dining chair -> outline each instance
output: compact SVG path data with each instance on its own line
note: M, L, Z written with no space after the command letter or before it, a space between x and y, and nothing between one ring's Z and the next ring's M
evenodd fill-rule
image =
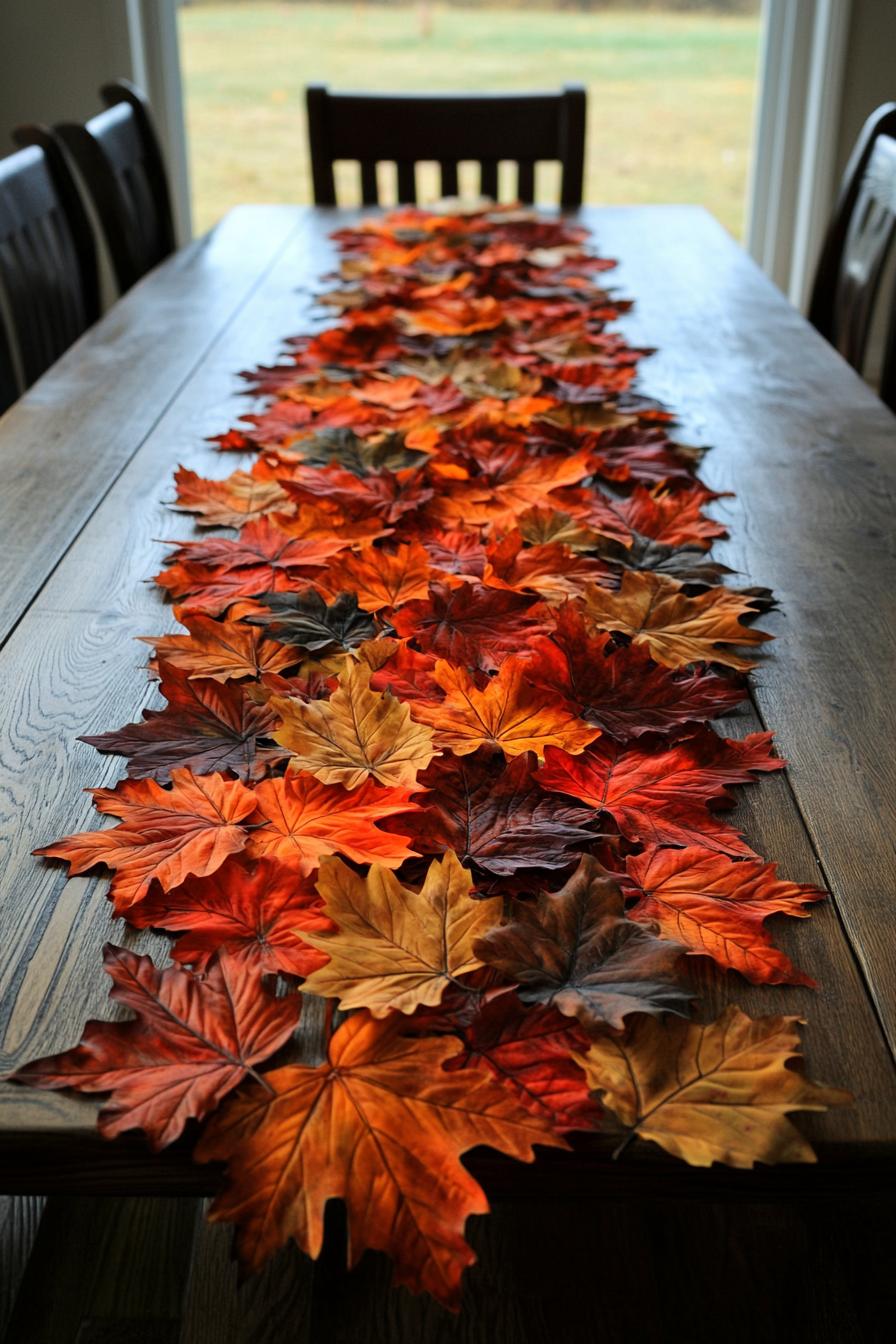
M480 194L498 199L498 162L513 159L518 167L515 198L530 205L534 199L536 161L552 160L561 163L560 204L567 209L582 205L586 96L584 87L570 84L557 92L522 94L411 94L333 93L324 85L308 85L306 95L314 197L316 205L337 204L333 167L335 160L356 160L360 165L362 204L378 205L377 162L392 161L397 165L398 201L403 204L417 202L415 164L434 160L439 165L442 196L458 195L458 162L472 160L480 164Z
M103 86L99 93L107 108L84 124L64 122L54 128L73 159L100 219L119 289L123 292L176 249L169 184L161 150L145 96L130 82L121 80Z
M809 319L819 331L859 372L863 371L882 283L896 235L896 101L881 106L866 120L847 165L834 211L824 240L810 298ZM896 411L896 286L889 295L889 312L886 317L887 336L879 390L882 399Z
M4 397L14 400L17 392L30 385L98 318L99 308L96 255L92 232L75 184L60 149L43 127L19 127L14 137L23 147L0 161L0 286L4 295L0 312L5 313L4 353L0 352L0 385ZM20 377L16 375L12 349L18 350Z

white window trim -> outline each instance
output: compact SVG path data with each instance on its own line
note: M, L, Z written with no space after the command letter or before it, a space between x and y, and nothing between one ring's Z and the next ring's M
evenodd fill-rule
M746 246L751 255L797 306L805 307L818 251L834 199L837 141L849 28L851 0L764 0L757 108L747 210Z

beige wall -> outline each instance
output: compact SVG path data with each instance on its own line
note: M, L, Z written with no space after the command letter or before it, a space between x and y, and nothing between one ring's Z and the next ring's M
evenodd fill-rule
M84 120L102 108L98 95L99 84L119 76L134 78L131 56L126 0L0 0L0 154L10 151L9 129L19 122L33 121Z
M838 176L844 168L853 144L864 121L874 108L887 101L896 101L896 0L851 0L849 35L845 67L837 155Z

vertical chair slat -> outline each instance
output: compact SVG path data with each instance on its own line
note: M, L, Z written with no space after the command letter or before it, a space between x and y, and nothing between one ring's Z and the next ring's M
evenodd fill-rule
M498 160L482 160L480 168L480 193L484 196L497 200L498 195Z
M398 199L400 204L411 204L416 203L416 183L415 164L411 161L397 161L398 191Z

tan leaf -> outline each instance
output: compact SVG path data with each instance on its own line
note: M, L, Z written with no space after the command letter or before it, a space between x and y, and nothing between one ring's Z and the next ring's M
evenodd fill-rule
M471 898L472 877L450 850L431 863L420 891L402 885L391 871L375 863L364 879L337 858L323 859L317 885L326 912L338 928L334 934L302 934L303 939L330 956L330 961L305 980L305 992L338 998L342 1009L366 1007L378 1018L391 1011L412 1012L419 1006L438 1004L447 986L483 964L473 953L473 942L492 930L501 916L500 902Z
M649 1017L638 1017L622 1036L596 1038L585 1055L573 1055L585 1069L590 1086L633 1135L650 1140L694 1166L708 1166L717 1161L736 1167L750 1168L757 1162L815 1162L812 1147L785 1116L795 1110L820 1111L852 1099L847 1091L812 1083L787 1064L800 1056L796 1017L768 1017L752 1020L731 1004L716 1021L705 1025L676 1020L664 1022Z
M585 594L586 612L598 629L618 631L631 637L634 643L645 646L656 662L672 669L703 661L720 663L744 671L755 666L753 662L718 645L731 644L755 646L771 638L769 633L741 624L741 618L755 614L754 599L719 585L692 597L685 595L683 583L653 572L625 571L618 592L590 585Z
M418 774L438 752L434 749L432 730L411 720L409 709L389 692L380 693L370 690L370 665L349 660L330 699L306 703L290 697L275 696L269 701L284 723L272 736L293 754L290 769L307 771L325 783L338 783L352 790L369 778L388 786L412 786Z

